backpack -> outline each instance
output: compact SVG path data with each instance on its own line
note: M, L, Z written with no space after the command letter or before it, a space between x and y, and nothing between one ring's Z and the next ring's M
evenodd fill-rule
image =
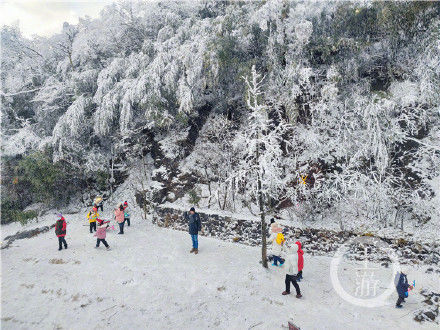
M284 235L282 233L278 233L276 237L276 243L280 245L285 241Z

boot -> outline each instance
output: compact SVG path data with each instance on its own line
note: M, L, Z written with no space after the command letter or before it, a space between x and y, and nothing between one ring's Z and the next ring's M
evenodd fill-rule
M303 296L301 294L297 294L296 297L297 298L301 298Z
M190 254L191 253L195 252L195 248L193 248L190 250Z
M198 249L195 249L194 252L196 254L198 254Z
M282 294L282 295L286 295L290 294L290 292L284 291Z

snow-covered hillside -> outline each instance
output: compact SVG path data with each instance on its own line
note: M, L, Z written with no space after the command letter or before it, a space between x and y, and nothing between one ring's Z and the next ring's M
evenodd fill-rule
M388 305L380 308L367 308L357 307L342 300L332 287L329 271L331 257L313 257L305 255L304 280L300 283L303 299L280 295L284 289L284 273L282 268L265 270L259 263L261 249L208 238L200 237L200 255L189 254L190 239L187 233L156 227L135 217L125 235L107 234L107 240L111 247L109 252L103 247L95 249L96 240L88 231L83 213L66 215L68 250L57 251L57 240L53 230L28 239L14 241L10 248L2 250L2 329L204 329L208 328L231 329L280 329L290 321L305 329L340 329L348 327L354 329L384 329L435 328L434 323L418 323L413 320L414 312L420 309L423 298L418 292L425 288L440 293L439 275L425 273L420 269L410 268L408 279L417 281L417 287L402 310L394 308L395 294L388 298ZM54 221L49 214L38 225L47 225ZM3 234L16 230L3 226ZM353 278L347 277L340 281L352 282Z

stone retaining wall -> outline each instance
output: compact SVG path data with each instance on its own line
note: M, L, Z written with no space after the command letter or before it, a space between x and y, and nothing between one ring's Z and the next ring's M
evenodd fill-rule
M261 241L260 234L260 222L258 221L237 219L230 217L213 214L199 213L202 223L202 236L213 237L227 241L240 243L252 246L259 246ZM352 232L340 232L329 230L308 228L304 229L296 228L292 226L284 226L285 235L287 239L300 240L306 253L310 255L331 255L345 242L349 239L360 235ZM431 245L423 245L416 242L409 241L402 239L391 239L380 237L380 239L386 242L396 253L402 263L426 264L433 265L436 269L430 268L429 271L434 271L440 273L439 262L440 264L440 248L439 244ZM157 206L153 216L153 223L161 227L165 227L183 231L188 231L188 225L183 216L183 210L167 207ZM377 259L387 267L390 261L388 258Z

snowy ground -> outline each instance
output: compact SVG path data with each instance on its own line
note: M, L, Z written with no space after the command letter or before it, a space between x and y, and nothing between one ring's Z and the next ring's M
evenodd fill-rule
M105 328L110 329L202 329L209 328L232 329L280 329L290 320L304 329L357 329L434 328L439 326L431 323L421 324L413 321L413 312L419 308L422 296L416 293L412 294L404 308L400 310L394 308L395 294L390 297L388 306L379 308L367 308L357 307L346 302L337 295L331 285L329 273L330 257L306 257L305 280L300 283L304 297L298 301L293 295L281 296L284 286L283 268L265 270L259 264L260 249L209 238L200 237L200 255L189 254L190 239L187 233L155 227L135 219L124 235L108 234L107 240L113 250L106 251L104 247L94 248L96 240L88 231L83 214L65 216L68 222L67 250L57 251L57 239L53 231L41 234L34 238L14 241L9 249L2 250L2 329L48 329L52 328L75 329ZM416 279L419 289L428 287L440 293L439 275L427 274L411 269L409 279ZM16 230L12 227L3 226L2 239L8 231ZM38 226L48 225L51 220L48 215Z

